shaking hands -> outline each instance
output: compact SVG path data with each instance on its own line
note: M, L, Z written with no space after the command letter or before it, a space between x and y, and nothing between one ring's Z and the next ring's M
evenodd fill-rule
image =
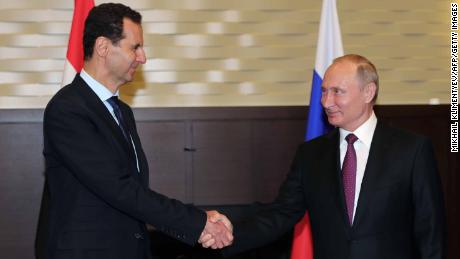
M233 241L233 227L231 223L228 218L224 215L216 211L206 211L207 217L207 221L204 229L198 241L202 246L206 248L210 248L214 249L221 248L231 245Z

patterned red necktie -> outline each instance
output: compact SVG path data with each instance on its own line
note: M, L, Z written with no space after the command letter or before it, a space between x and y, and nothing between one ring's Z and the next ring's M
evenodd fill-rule
M357 162L356 153L354 148L353 143L359 139L353 134L349 134L345 138L348 144L342 167L342 175L343 185L348 215L350 224L351 226L353 222L353 215L355 194L356 180L356 176Z

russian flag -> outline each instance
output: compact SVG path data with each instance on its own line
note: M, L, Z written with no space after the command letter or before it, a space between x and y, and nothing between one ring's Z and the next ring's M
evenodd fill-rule
M68 50L67 48L66 61L64 67L64 71L61 86L64 86L72 82L76 74L80 72L83 66L84 61L83 42L83 36L85 21L87 17L89 12L94 6L94 0L75 0L74 5L74 10L71 29L69 37Z
M317 47L315 67L313 73L308 120L306 134L306 141L310 140L326 133L331 127L328 123L321 104L321 86L326 69L336 57L344 55L339 22L335 0L323 0ZM293 242L291 253L291 259L313 259L313 241L308 213L308 211L302 220L295 226Z

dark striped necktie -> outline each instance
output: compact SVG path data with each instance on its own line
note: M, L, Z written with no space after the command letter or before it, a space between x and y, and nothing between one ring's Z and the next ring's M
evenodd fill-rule
M123 118L123 116L121 112L119 104L119 100L117 96L112 96L111 98L107 99L107 100L112 107L116 118L117 118L119 125L120 128L126 140L131 144L129 131Z

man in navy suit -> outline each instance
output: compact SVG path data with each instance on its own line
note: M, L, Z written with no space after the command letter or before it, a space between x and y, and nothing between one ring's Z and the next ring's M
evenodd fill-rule
M46 174L49 196L48 222L46 248L46 259L68 258L79 259L102 258L139 259L150 258L149 237L145 223L151 224L158 230L174 238L191 245L195 244L200 236L212 236L215 241L213 247L221 247L232 242L231 227L228 222L209 222L208 217L218 212L205 212L164 196L149 189L148 183L149 169L136 128L134 116L129 106L118 99L119 88L127 82L132 81L137 67L146 62L143 46L143 39L140 14L125 5L109 3L97 6L91 10L85 23L84 40L84 68L75 78L72 83L61 89L51 100L46 108L44 118L44 154L46 161Z
M326 71L322 85L322 104L330 124L336 127L332 132L302 144L297 151L290 171L280 189L277 198L263 211L253 218L234 225L235 243L226 249L225 254L231 254L266 244L292 229L307 210L310 216L315 259L410 259L423 258L440 259L445 257L445 218L441 186L431 143L427 138L403 130L390 127L378 121L373 109L378 93L379 84L377 70L370 61L360 55L347 55L336 59ZM203 245L212 238L202 240Z

